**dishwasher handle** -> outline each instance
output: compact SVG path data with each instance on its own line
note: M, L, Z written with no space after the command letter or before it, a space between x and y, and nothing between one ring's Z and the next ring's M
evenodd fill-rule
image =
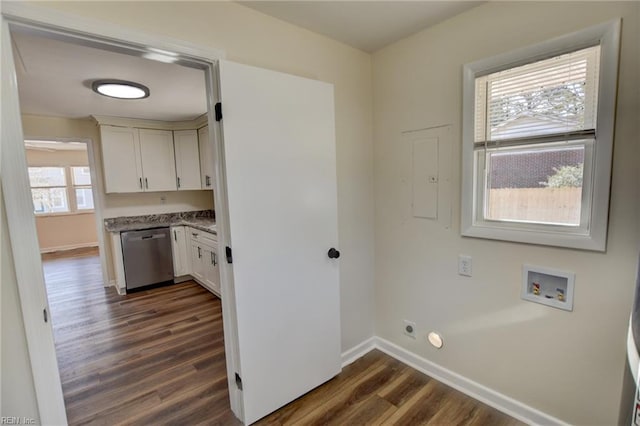
M127 240L130 241L139 241L155 239L162 239L167 237L163 234L153 234L149 235L141 236L128 237Z

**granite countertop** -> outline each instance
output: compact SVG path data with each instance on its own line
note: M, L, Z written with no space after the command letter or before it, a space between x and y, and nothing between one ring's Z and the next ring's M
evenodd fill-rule
M106 231L117 233L127 231L148 229L152 228L174 226L185 225L207 232L217 234L215 218L215 212L211 210L202 210L204 211L181 212L176 213L158 214L138 216L127 216L105 219L104 223Z

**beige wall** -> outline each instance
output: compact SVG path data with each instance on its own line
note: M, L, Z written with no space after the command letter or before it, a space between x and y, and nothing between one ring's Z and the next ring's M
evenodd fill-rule
M640 3L518 2L490 2L389 46L373 55L376 229L376 334L455 372L572 424L616 424L624 364L627 323L632 299L639 238L638 149L638 64ZM460 237L461 93L463 64L555 37L622 16L623 28L608 248L606 254ZM410 147L401 139L401 131L435 126L450 123L454 128L453 194L453 228L446 230L435 222L410 217ZM576 272L574 309L571 313L520 300L521 270L523 262ZM459 253L473 256L473 278L457 276L457 260ZM440 351L428 345L423 336L433 329L443 334L444 346ZM403 319L416 321L419 338L411 341L402 334Z
M97 246L98 242L95 215L91 212L80 212L82 213L56 215L36 216L36 224L40 250L45 252L92 245ZM44 151L27 149L26 153L28 166L88 166L87 150L74 150Z

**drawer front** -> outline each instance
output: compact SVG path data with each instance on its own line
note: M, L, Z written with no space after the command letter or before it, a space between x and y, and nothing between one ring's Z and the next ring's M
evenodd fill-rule
M200 242L217 248L217 236L214 234L189 227L188 229L189 231L188 237L193 241Z

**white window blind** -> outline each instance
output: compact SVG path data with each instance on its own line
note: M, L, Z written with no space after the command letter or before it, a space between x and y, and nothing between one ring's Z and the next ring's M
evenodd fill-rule
M482 76L475 79L475 103L474 142L483 144L497 141L506 142L511 139L556 135L566 136L579 132L595 133L599 71L600 45L595 46Z

